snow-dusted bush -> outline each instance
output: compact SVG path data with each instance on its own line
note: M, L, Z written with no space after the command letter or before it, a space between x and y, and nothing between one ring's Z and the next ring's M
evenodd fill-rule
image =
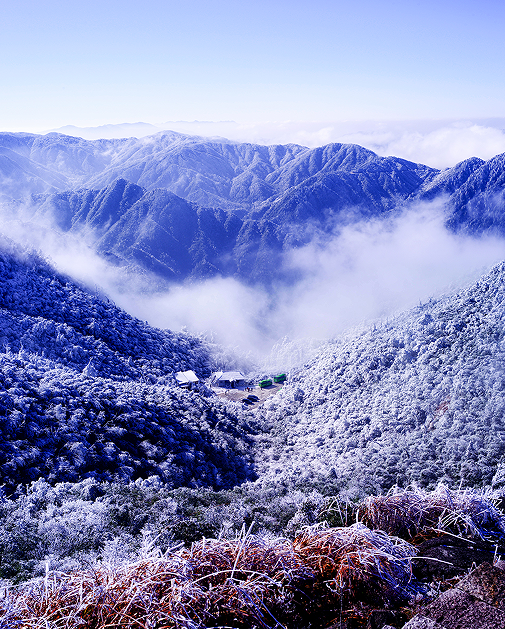
M288 480L299 485L334 483L351 498L383 492L395 485L406 487L411 481L432 489L441 481L449 486L473 487L489 485L505 456L505 269L504 262L471 287L451 296L422 305L389 321L361 330L327 344L316 357L297 372L277 395L269 398L258 413L270 435L260 443L257 461L259 476L272 482Z
M441 484L435 491L429 492L419 488L404 490L397 489L383 496L370 496L357 506L356 518L370 528L383 530L391 535L395 535L408 539L414 537L422 532L447 532L468 537L484 538L505 536L505 516L496 507L492 498L472 490L450 490Z

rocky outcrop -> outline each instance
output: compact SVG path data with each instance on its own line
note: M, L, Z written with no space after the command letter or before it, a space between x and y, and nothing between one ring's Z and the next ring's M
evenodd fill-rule
M505 629L505 572L500 564L496 565L484 563L470 573L459 582L456 587L443 593L423 609L402 628L404 629Z
M429 582L434 580L441 581L455 577L462 578L473 566L477 566L486 562L492 562L496 551L496 545L482 540L472 540L452 535L444 535L429 539L417 545L418 556L413 559L413 568L415 577L423 582ZM503 551L500 546L498 552Z

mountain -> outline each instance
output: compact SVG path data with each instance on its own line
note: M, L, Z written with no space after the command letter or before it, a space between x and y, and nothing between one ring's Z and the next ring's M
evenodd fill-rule
M505 154L500 154L480 165L471 174L452 196L452 204L454 208L454 215L449 224L471 233L481 233L485 231L491 231L501 235L505 234L505 215L504 211L505 191Z
M440 481L452 486L471 486L491 484L498 465L505 460L505 263L501 263L474 285L458 293L420 306L396 318L326 345L320 355L289 379L289 384L265 403L262 412L268 437L264 438L257 460L259 476L265 481L304 483L329 482L353 494L385 491L395 484L406 486L410 481L431 487Z
M15 205L10 215L22 216L30 224L53 226L59 231L85 237L92 245L96 251L112 262L141 267L169 280L201 279L219 274L226 275L232 274L237 270L233 260L233 249L236 245L244 221L233 213L209 208L202 208L175 195L164 189L149 191L123 179L118 179L102 190L87 190L67 191L50 195L35 196L29 206L24 206L18 213Z
M448 219L448 226L454 230L474 234L479 234L487 231L503 235L505 231L504 201L505 175L505 154L500 154L486 162L478 158L472 158L464 161L452 168L442 172L425 185L418 194L418 198L422 200L430 200L440 197L448 197L451 213Z
M9 212L34 226L41 224L81 235L103 256L114 263L147 270L172 283L218 276L232 276L249 283L269 286L293 281L293 273L283 265L285 254L317 237L335 235L344 225L389 215L413 203L439 201L444 205L449 230L475 235L486 233L504 235L503 188L505 181L505 154L485 162L475 157L443 171L392 157L380 157L369 150L350 144L332 144L314 149L293 145L264 146L164 132L148 137L89 141L56 133L43 135L0 133L0 193Z
M148 136L162 131L162 128L148 123L139 122L137 123L130 123L108 124L95 127L78 127L74 125L68 125L47 131L46 133L56 133L92 140L100 139L104 138L108 139L133 137L138 138Z
M54 271L44 260L4 240L0 250L0 453L0 480L7 492L41 477L51 482L128 481L157 475L167 486L228 488L259 476L262 483L297 485L327 484L350 495L385 491L395 484L419 483L430 488L440 481L452 486L476 486L502 482L500 470L505 467L505 332L505 263L500 264L474 285L455 294L429 302L394 318L326 344L314 360L290 375L287 385L255 410L247 410L211 395L203 386L198 393L177 388L172 375L178 370L193 369L204 378L214 366L209 346L198 338L154 329Z
M10 169L15 168L19 180L18 197L26 197L27 193L38 192L43 188L49 192L80 187L99 188L106 186L120 176L149 190L162 187L186 199L206 206L242 209L259 200L265 200L274 193L264 180L267 175L291 160L293 155L310 149L293 145L268 147L230 142L226 140L212 140L170 132L164 132L149 137L90 141L54 133L45 135L6 133L0 134L0 150L9 152L11 162ZM57 182L42 176L35 182L33 172L43 167L59 178ZM10 181L11 172L0 163L1 188ZM15 197L12 185L9 190L10 197Z
M54 270L34 254L24 252L9 242L3 241L0 248L0 378L0 482L8 490L42 477L53 483L94 478L98 481L131 480L156 475L170 486L193 486L230 487L254 476L250 459L251 428L236 415L235 408L209 395L204 388L200 394L182 391L176 385L173 375L178 370L193 369L201 377L208 375L212 366L209 348L195 337L155 329L131 317L110 302L88 292Z
M264 204L253 215L280 221L301 222L321 216L321 210L337 212L354 208L363 216L380 214L398 204L399 201L409 199L416 193L420 186L434 177L437 171L428 167L397 158L376 156L373 152L356 145L331 144L326 146L310 150L308 154L300 155L272 180L278 182L285 191L274 200Z
M19 197L25 197L27 192L39 192L45 187L47 192L85 187L95 189L106 187L118 178L123 178L148 190L163 188L187 200L202 206L247 211L259 205L257 212L262 215L274 200L290 191L299 196L304 184L308 188L331 187L341 179L342 191L336 190L330 203L351 204L371 204L373 209L390 207L393 194L405 199L439 172L434 169L395 158L383 158L357 145L333 144L314 149L293 145L266 146L233 142L223 139L209 139L169 132L163 132L149 137L90 141L54 133L45 135L2 133L0 137L0 149L8 153L19 174ZM53 175L54 180L40 176L38 181L29 179L42 167ZM1 169L0 173L6 182L9 173ZM313 212L319 213L321 208L317 203ZM305 216L290 216L291 221Z

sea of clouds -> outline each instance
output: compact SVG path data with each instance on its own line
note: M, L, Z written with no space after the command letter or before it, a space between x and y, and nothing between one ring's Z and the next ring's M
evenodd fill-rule
M219 278L167 288L151 275L112 266L95 253L90 235L63 234L49 224L32 223L4 209L0 217L4 234L23 245L37 249L59 270L111 299L131 314L156 326L206 335L217 342L255 356L260 363L280 339L330 339L356 326L367 324L469 284L496 263L505 259L505 240L494 236L475 237L455 234L446 229L444 199L428 203L416 203L385 218L365 221L346 226L329 235L315 230L310 243L285 255L283 262L285 268L297 271L298 282L269 292L258 286L248 286L233 278Z

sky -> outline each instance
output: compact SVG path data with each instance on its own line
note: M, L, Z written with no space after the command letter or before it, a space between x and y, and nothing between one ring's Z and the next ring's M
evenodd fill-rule
M294 142L313 147L332 142L354 142L384 155L394 155L443 169L473 155L486 159L505 151L505 47L503 43L505 4L502 0L329 0L257 0L253 2L230 0L0 0L0 131L45 132L75 124L83 138L140 136L162 129L269 144ZM505 256L505 240L457 238L446 231L439 209L421 207L386 229L381 223L356 227L320 247L316 241L284 262L302 270L304 279L290 292L280 293L273 305L266 296L227 278L146 299L143 289L119 290L124 281L81 243L60 242L50 228L37 231L0 216L3 231L14 238L41 249L61 269L86 282L102 284L119 305L154 324L178 329L185 324L194 332L212 330L220 341L237 346L249 339L248 349L267 348L282 335L326 338L357 323L399 310L466 281ZM271 327L266 331L257 325L268 311ZM141 121L154 127L127 126Z
M65 125L89 126L140 121L154 124L182 120L235 121L241 124L294 121L311 122L358 120L474 119L504 116L505 82L501 79L505 60L502 32L505 21L505 4L499 0L422 0L312 0L256 0L248 3L235 0L86 0L0 0L0 129L4 131L41 131Z

